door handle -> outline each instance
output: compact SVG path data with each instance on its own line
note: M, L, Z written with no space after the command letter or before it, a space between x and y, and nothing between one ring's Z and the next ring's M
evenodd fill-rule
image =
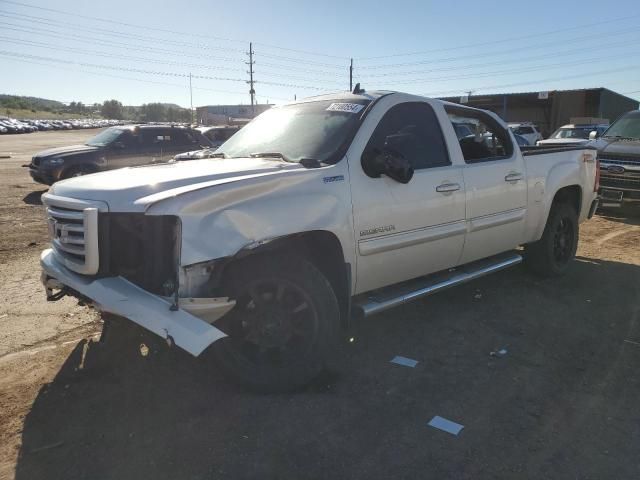
M511 173L505 176L505 181L508 182L517 182L523 179L523 175L520 173Z
M460 190L460 185L456 183L445 183L436 187L436 191L440 193L448 193Z

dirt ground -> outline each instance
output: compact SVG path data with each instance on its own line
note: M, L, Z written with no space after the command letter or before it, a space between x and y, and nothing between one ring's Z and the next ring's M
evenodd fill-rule
M303 392L291 395L259 395L247 393L225 382L207 355L197 360L180 351L170 350L127 323L116 325L102 344L88 340L102 331L100 317L70 299L48 304L39 282L38 253L46 246L46 231L39 196L46 188L31 181L26 169L19 167L40 149L79 142L94 132L71 131L0 137L0 153L13 152L12 158L0 161L0 479L270 479L296 478L315 479L487 479L640 479L640 212L604 212L582 226L578 259L567 276L552 280L538 280L519 266L367 320L334 369ZM458 437L427 426L429 420L438 415L465 425ZM414 369L388 363L397 354L420 361ZM141 342L152 346L149 357L137 354ZM489 355L502 347L508 351L502 358Z

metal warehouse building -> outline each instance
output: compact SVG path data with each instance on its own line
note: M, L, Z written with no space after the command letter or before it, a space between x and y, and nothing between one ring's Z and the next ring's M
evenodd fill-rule
M570 118L581 117L593 117L607 119L612 122L623 113L639 109L639 102L633 99L612 91L606 88L601 87L589 89L551 91L463 96L440 98L446 101L465 104L474 107L490 110L496 113L504 120L508 122L521 122L530 121L537 124L542 133L546 137L559 127L570 122Z

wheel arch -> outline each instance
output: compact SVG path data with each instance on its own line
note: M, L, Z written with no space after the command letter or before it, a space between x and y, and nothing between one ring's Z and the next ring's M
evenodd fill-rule
M219 273L222 285L224 285L226 276L238 262L246 262L259 255L268 255L281 252L299 255L309 260L328 280L336 296L340 310L341 324L346 329L350 328L351 306L351 295L352 265L345 261L345 256L341 242L333 232L325 230L313 230L279 237L252 248L244 248L237 252L233 257L229 257L224 263L223 271Z
M582 202L582 189L579 185L576 184L572 185L565 186L557 190L554 196L551 204L551 208L558 203L567 203L575 209L577 215L579 216L581 212L580 213Z

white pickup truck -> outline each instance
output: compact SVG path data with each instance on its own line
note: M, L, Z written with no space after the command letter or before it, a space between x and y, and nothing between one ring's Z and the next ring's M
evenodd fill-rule
M508 127L493 113L403 93L358 91L321 96L274 108L260 115L219 148L214 158L119 169L58 182L43 196L53 246L41 254L43 280L49 300L72 294L94 304L98 309L129 319L197 357L209 346L225 371L244 384L258 390L281 391L299 387L319 373L352 317L370 315L523 261L542 275L559 275L566 271L576 252L579 223L591 217L597 205L598 173L596 151L583 148L546 149L534 147L521 151ZM453 122L473 126L474 134L457 137Z

